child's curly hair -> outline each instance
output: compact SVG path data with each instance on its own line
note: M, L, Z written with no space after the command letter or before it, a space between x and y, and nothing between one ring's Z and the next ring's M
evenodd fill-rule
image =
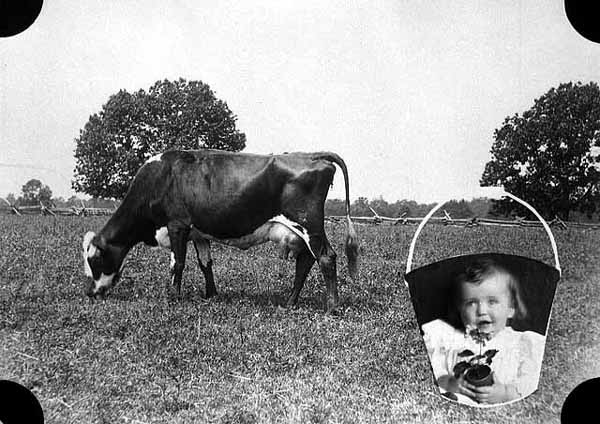
M479 258L469 263L462 272L458 273L452 281L450 287L447 318L450 324L460 329L464 329L458 308L458 304L460 300L460 288L463 283L475 284L479 284L492 274L497 273L505 274L508 278L507 283L512 302L512 306L515 312L512 319L516 319L523 320L527 315L527 309L522 299L519 282L515 276L507 269L491 258Z

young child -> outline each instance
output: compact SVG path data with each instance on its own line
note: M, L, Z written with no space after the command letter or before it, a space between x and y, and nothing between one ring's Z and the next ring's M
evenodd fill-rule
M509 326L512 319L525 317L526 310L521 298L518 281L510 272L491 259L482 259L473 263L453 281L450 295L447 321L438 319L422 325L423 335L436 381L442 393L450 398L473 405L505 403L525 397L535 391L538 383L545 341L545 337L532 331L515 331ZM497 351L493 356L491 364L493 384L486 386L477 387L466 380L463 372L454 368L456 364L464 360L470 350L474 354ZM470 334L472 330L477 330L480 334L484 334L488 340L483 347Z

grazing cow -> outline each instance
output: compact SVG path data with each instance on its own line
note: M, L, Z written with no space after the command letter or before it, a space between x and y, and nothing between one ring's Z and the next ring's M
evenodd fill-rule
M87 296L102 298L107 290L117 283L125 257L133 246L140 242L153 246L169 247L172 252L171 270L173 287L179 296L188 240L192 239L205 280L205 294L207 298L216 294L210 252L211 241L246 249L254 245L270 241L278 243L281 257L296 258L296 269L293 290L287 301L288 306L295 305L311 267L317 261L323 274L327 290L327 310L334 310L339 302L336 278L336 256L324 232L324 203L335 172L335 163L342 169L345 183L347 225L346 252L350 277L355 278L357 269L358 245L354 228L350 219L349 184L346 164L337 154L327 152L262 155L209 150L194 151L167 151L148 160L137 173L122 203L98 234L87 232L83 242L85 272L91 278L86 292Z

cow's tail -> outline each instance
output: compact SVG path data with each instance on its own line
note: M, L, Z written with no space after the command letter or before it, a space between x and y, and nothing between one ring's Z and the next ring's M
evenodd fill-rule
M358 273L358 266L359 246L357 234L351 220L349 189L349 179L346 164L340 156L331 152L316 153L318 159L325 159L338 165L342 171L345 184L345 198L346 208L347 230L345 249L348 262L348 270L351 278L355 280Z

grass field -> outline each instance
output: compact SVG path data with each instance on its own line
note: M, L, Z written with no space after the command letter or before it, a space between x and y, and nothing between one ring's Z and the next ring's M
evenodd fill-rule
M328 224L327 232L338 255L338 271L342 306L339 317L324 314L324 284L316 268L311 272L297 309L287 310L280 307L291 288L294 264L277 259L273 247L265 245L244 252L220 246L214 246L215 274L219 296L207 302L200 297L204 285L196 261L189 255L183 283L185 299L179 302L167 301L168 254L139 245L132 252L122 280L106 301L91 303L84 296L81 242L84 231L100 229L106 218L0 216L0 379L14 380L32 389L42 404L47 423L179 423L202 422L227 423L365 423L420 422L451 423L478 422L558 423L561 406L569 392L583 380L600 376L600 324L600 231L555 230L563 271L554 306L539 391L515 405L479 410L438 400L408 294L402 279L414 226L382 227L358 226L362 252L359 282L349 281L342 249L344 226ZM481 227L469 229L428 225L419 239L415 261L417 266L453 255L491 250L526 255L552 264L551 248L542 229Z

